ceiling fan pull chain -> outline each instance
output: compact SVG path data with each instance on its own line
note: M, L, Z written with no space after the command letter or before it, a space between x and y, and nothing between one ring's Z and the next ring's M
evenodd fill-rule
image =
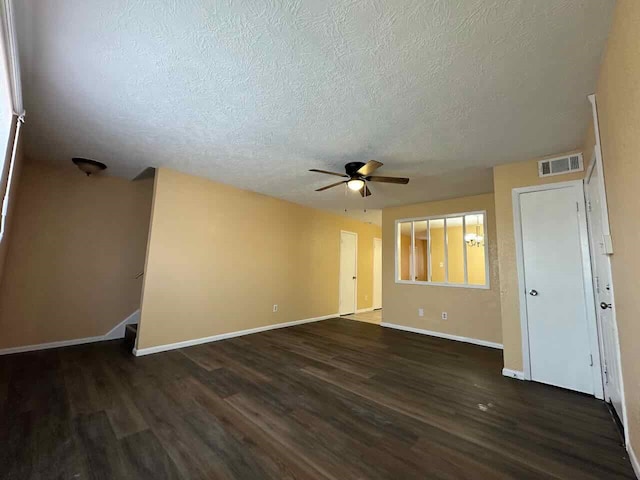
M345 190L344 188L345 194L345 199L347 199L348 195L348 186L345 182ZM347 213L347 208L346 209L345 207L344 212Z

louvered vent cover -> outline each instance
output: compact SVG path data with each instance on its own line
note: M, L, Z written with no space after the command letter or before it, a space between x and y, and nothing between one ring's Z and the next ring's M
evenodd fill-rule
M539 177L554 176L583 170L583 157L581 153L564 157L560 157L544 160L538 162Z

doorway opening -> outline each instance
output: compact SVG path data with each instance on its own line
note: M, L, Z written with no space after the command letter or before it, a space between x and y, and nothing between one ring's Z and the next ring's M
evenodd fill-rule
M587 202L588 229L593 279L594 302L596 311L602 361L602 373L605 401L609 402L618 421L620 426L624 426L626 415L624 401L618 331L615 316L615 309L614 292L611 269L610 256L613 252L609 226L605 187L601 161L594 150L585 181L585 198Z

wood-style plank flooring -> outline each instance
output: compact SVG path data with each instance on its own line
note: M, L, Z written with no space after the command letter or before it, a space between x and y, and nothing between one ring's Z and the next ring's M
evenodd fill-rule
M380 308L379 310L377 310L366 312L357 313L349 315L344 315L340 317L348 319L360 321L370 323L377 324L379 325L383 320L383 312Z
M135 359L119 341L0 357L0 478L15 479L397 479L633 479L631 466L605 405L593 398L542 385L505 378L501 374L501 351L387 329L366 323L336 319L252 335Z

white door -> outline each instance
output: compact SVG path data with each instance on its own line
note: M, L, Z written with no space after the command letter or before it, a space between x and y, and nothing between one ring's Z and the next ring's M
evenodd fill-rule
M606 206L606 199L600 162L595 162L595 155L592 161L593 166L585 184L585 194L587 199L590 246L593 276L595 305L598 315L601 339L603 377L606 400L611 402L621 420L624 424L621 390L618 335L613 309L614 303L610 259L608 253L608 246L605 240Z
M340 275L339 314L342 315L355 313L356 309L357 281L357 234L350 232L342 231L340 242Z
M382 240L379 238L374 238L373 261L373 309L382 309Z
M531 380L586 393L593 394L594 388L587 308L585 292L581 237L579 219L577 211L582 190L572 186L519 194L526 305Z

